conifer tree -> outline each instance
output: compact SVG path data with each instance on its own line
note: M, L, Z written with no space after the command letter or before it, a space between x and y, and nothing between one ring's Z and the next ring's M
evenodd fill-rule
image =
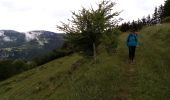
M162 18L165 18L170 16L170 0L166 0L164 5L163 8Z
M162 19L163 12L163 8L164 10L163 5L160 5L158 9L158 18L160 23L163 18Z
M158 8L156 6L154 12L152 19L152 24L158 24L159 23L159 19Z
M151 18L150 14L149 14L146 19L147 21L146 22L149 27L151 24Z
M142 20L142 24L145 25L147 24L147 20L144 16L141 20Z

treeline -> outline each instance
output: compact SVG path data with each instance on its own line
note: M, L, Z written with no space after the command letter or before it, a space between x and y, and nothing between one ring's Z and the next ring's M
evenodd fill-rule
M119 27L119 29L123 32L124 32L134 29L137 31L141 29L141 28L145 26L149 26L158 24L163 23L170 22L170 0L166 0L164 4L165 5L160 5L159 7L155 7L154 13L151 15L149 14L146 18L145 16L141 19L136 20L138 21L133 20L132 22L128 22L122 23Z
M48 53L48 54L41 57L37 57L33 59L33 62L35 62L37 66L43 65L44 64L55 59L62 57L67 56L73 53L74 52L70 49L67 49L69 48L65 46L65 43L62 48L54 50Z
M4 60L0 61L0 80L3 80L8 78L12 76L22 72L26 70L30 69L36 66L35 62L28 61L20 59L15 59L17 60Z
M0 81L4 80L10 77L23 72L39 66L55 59L66 56L72 53L72 50L66 48L66 46L63 46L63 48L55 50L54 50L50 52L46 55L39 57L33 58L33 59L28 61L28 60L21 59L11 60L1 60L0 63Z

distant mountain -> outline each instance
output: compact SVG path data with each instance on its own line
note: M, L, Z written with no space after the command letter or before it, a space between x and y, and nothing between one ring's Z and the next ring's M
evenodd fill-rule
M60 48L63 44L63 34L56 33L48 31L41 30L37 30L24 33L25 32L19 32L12 30L0 30L0 59L18 59L16 58L28 59L39 56L43 55L54 49Z
M22 45L25 41L25 34L15 31L11 30L0 30L0 48L5 48L14 47Z

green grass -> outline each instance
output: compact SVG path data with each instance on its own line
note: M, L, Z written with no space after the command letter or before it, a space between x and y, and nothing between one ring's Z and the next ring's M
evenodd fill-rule
M112 54L108 55L105 50L101 49L96 63L88 59L84 59L80 56L76 54L52 61L46 64L13 77L0 83L0 100L169 100L170 96L170 54L169 56L170 48L170 24L166 24L157 26L147 27L140 32L139 31L140 41L141 41L136 53L136 64L128 64L128 49L126 46L126 38L128 34L121 34L120 39L118 50L116 54Z

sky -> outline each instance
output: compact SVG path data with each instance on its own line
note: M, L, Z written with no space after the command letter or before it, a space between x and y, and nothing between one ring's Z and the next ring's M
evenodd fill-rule
M76 12L82 8L83 7L87 8L91 7L91 6L95 8L97 3L98 3L102 0L0 0L0 30L5 29L15 30L21 32L25 32L35 30L45 30L55 32L59 32L61 31L57 30L56 25L60 25L61 23L59 22L63 22L67 23L69 21L67 20L71 18L71 11L75 11ZM141 17L146 16L149 14L153 14L154 10L155 7L160 5L164 3L164 0L111 0L116 3L115 7L114 8L115 11L122 11L120 15L117 17L125 19L121 22L133 21L131 20L136 20L139 18L143 18Z

